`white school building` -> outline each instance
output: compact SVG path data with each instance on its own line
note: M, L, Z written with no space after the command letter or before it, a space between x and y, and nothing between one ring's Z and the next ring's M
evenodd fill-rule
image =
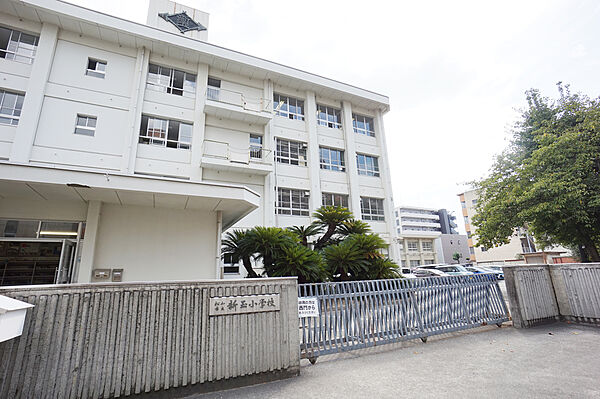
M393 202L382 115L390 109L387 96L208 43L209 14L165 0L151 0L146 24L136 23L56 0L3 0L0 4L0 285L43 284L82 282L185 280L242 276L236 265L224 265L220 258L221 234L229 228L247 228L259 225L284 227L311 223L311 213L323 204L344 205L366 222L390 244L396 239ZM397 260L396 245L389 245L390 258Z

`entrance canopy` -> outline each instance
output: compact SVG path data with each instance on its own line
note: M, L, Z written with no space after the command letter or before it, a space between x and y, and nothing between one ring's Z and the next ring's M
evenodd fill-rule
M222 211L223 230L229 227L259 206L260 195L244 186L206 182L192 182L176 179L138 175L134 176L116 174L66 170L39 166L0 164L0 207L3 200L39 200L51 202L61 201L78 202L100 201L113 204L207 211Z

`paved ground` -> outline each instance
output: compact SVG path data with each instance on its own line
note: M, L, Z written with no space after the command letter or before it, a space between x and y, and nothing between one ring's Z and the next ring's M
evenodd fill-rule
M220 398L396 398L400 397L437 398L478 398L482 397L555 398L600 398L600 328L558 323L530 329L518 330L508 325L501 327L489 326L474 330L432 338L425 345L418 341L389 345L319 358L314 366L303 360L300 377L266 384L209 394L193 396L197 399Z

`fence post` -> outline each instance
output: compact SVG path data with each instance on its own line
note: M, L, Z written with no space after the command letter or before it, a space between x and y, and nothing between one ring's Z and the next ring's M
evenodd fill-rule
M564 268L560 265L549 265L549 270L551 279L554 289L556 299L559 310L559 314L563 316L568 315L573 315L567 292L566 282L563 274Z
M526 326L523 319L521 310L522 304L516 288L516 280L515 276L516 266L503 266L503 270L508 299L509 300L510 314L513 322L513 326L517 328L525 328Z

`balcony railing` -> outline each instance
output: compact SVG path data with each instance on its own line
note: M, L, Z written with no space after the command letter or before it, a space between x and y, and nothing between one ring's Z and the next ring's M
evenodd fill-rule
M266 162L265 159L272 150L265 149L257 145L252 145L246 148L237 148L226 142L211 140L204 140L204 147L203 156L208 157L222 159L237 163L249 164L251 162Z
M209 86L207 87L206 98L210 100L240 107L248 111L259 112L266 111L270 111L270 107L271 101L261 98L255 98L247 96L242 93L215 87Z

